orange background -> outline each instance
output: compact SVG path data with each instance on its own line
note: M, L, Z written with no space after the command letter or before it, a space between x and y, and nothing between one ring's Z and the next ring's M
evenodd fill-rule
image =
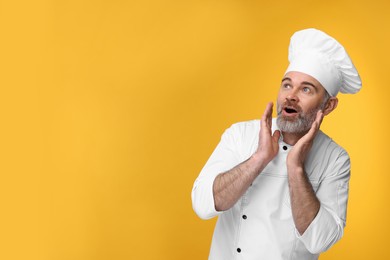
M207 259L215 220L203 221L197 218L191 207L190 193L194 181L225 129L235 122L259 118L268 101L275 101L280 80L287 66L287 50L290 36L297 30L313 27L323 30L336 38L346 47L361 75L364 87L358 95L340 95L339 108L324 120L322 129L349 152L352 160L352 173L347 225L343 239L319 259L388 259L389 210L388 203L390 196L387 158L389 145L387 138L389 91L388 83L390 32L389 3L385 1L286 1L252 1L246 0L208 1L156 1L73 1L0 1L0 115L1 120L0 151L0 259Z

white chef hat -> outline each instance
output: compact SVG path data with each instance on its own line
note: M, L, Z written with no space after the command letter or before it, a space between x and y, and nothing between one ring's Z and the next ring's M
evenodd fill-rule
M293 71L301 72L311 76L318 80L331 96L336 96L339 91L343 93L355 93L359 91L361 87L361 79L356 69L347 53L342 45L333 38L321 31L314 29L306 29L296 32L291 38L289 48L289 54L288 58L290 63L286 72Z

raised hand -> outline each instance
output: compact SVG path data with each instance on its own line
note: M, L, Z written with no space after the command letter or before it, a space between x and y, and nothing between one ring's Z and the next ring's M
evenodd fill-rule
M288 155L287 158L287 167L291 169L298 168L303 168L304 163L307 156L312 146L313 142L314 139L319 129L322 122L324 115L323 113L320 109L317 113L315 121L313 122L311 127L309 131L302 137L301 137L291 150Z
M258 148L256 152L253 156L259 158L263 163L267 164L277 155L279 147L278 142L280 135L280 131L276 130L272 135L272 120L273 102L268 103L266 108L261 119L261 128L259 134L259 141Z

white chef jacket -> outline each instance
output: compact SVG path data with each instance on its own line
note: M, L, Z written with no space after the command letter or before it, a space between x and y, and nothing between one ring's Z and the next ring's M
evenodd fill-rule
M245 193L232 208L223 212L217 212L214 205L213 188L213 182L217 175L230 169L249 158L257 150L260 126L260 120L254 120L235 124L225 131L220 142L205 165L194 184L192 192L192 201L194 210L201 219L208 219L219 215L214 232L209 256L209 260L231 260L236 259L255 260L277 260L281 259L298 260L318 259L319 254L329 248L342 237L345 225L350 173L350 162L349 157L345 150L339 146L320 130L316 136L305 163L305 170L321 205L318 213L302 236L296 229L292 217L286 165L286 156L292 147L279 138L279 151L276 157L271 161L254 181ZM276 122L274 118L272 131L277 130Z

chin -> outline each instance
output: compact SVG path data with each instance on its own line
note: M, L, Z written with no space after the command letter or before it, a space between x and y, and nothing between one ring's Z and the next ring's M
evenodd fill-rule
M308 123L304 120L297 118L287 118L280 116L278 116L276 122L277 125L280 131L287 133L296 133L296 134L300 133L307 132L310 127L311 124L306 124Z

